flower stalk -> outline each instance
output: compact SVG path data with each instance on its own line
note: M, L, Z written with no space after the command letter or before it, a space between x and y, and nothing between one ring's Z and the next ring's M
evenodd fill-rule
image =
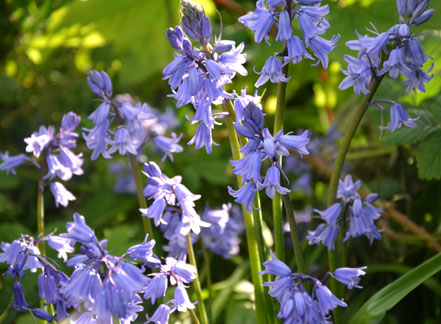
M201 320L201 324L208 324L208 318L203 300L202 296L200 283L198 274L196 274L196 276L193 281L193 288L197 298L198 302L197 307L199 311L199 315ZM190 234L186 234L186 239L189 261L191 265L193 265L197 272L197 265L195 256L193 248L191 241ZM195 324L197 323L196 321Z
M365 95L356 109L349 125L344 134L332 172L328 190L327 207L329 207L336 202L338 185L344 163L353 137L371 101L383 78L384 75L377 78L373 78L369 86L369 93ZM335 251L328 251L329 272L334 272L337 267L339 267L339 262L337 254ZM341 309L335 309L333 313L335 324L338 324L342 323L341 313ZM331 279L330 286L331 284L331 290L335 292L340 292L340 286L336 280ZM336 248L338 251L340 243L338 239L336 243L337 247ZM345 266L345 265L340 262L340 266ZM340 261L343 261L343 255ZM341 297L338 294L337 297ZM343 250L339 249L344 253Z

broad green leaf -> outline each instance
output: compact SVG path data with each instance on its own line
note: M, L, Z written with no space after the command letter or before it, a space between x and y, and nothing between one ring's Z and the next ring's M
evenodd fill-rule
M437 131L431 135L420 144L416 152L416 157L418 169L418 174L421 179L427 179L429 180L433 178L437 179L441 177L441 131Z
M150 76L161 71L172 58L172 50L165 36L166 29L176 24L179 11L178 6L179 2L169 0L165 1L111 0L91 0L87 1L73 1L52 14L48 23L48 39L53 41L54 37L64 44L63 38L68 37L72 46L80 48L86 46L83 39L92 40L95 45L97 39L100 46L106 44L110 45L106 50L111 59L121 61L120 82L126 85L144 80ZM86 29L88 35L83 35ZM78 39L78 42L71 42Z
M441 254L438 254L402 276L373 295L357 312L350 321L350 324L371 324L378 323L384 316L387 311L391 309L413 290L428 279L441 270Z

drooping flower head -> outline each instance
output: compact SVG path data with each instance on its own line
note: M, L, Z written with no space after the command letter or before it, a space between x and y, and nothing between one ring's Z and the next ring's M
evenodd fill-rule
M109 160L116 151L121 155L131 154L137 155L147 142L153 142L158 149L164 153L164 158L168 157L172 160L172 153L181 152L182 148L178 143L180 139L174 133L172 138L164 136L164 130L153 126L158 123L158 113L146 104L141 102L135 103L130 95L113 95L113 89L111 80L105 71L90 71L87 79L89 87L95 94L101 97L99 107L88 117L92 121L94 126L90 129L84 128L83 136L88 147L93 150L91 159L95 160L101 155Z
M269 43L270 38L268 34L273 26L277 26L277 35L274 40L277 42L286 42L286 50L283 52L269 58L266 62L260 73L261 75L255 85L257 87L261 86L269 80L273 83L286 82L289 80L282 71L281 67L291 62L294 64L298 63L305 58L315 60L307 49L311 50L313 55L318 59L317 64L321 62L325 70L328 65L328 54L335 48L340 35L334 35L331 40L327 40L321 37L330 26L325 17L329 12L329 5L320 6L322 0L306 1L278 0L257 0L255 11L247 14L239 18L240 22L253 31L257 44L264 40ZM302 34L295 35L292 26L293 22L296 17Z
M286 177L280 166L278 155L285 156L290 155L289 150L293 150L297 152L301 155L310 153L306 148L309 141L307 130L300 135L284 134L283 130L280 131L273 137L268 129L264 127L264 115L258 105L247 97L244 91L241 97L237 98L240 118L236 116L237 120L234 124L235 130L249 141L242 147L240 151L244 156L239 160L231 161L231 165L234 167L233 173L241 177L243 186L238 190L234 190L229 187L229 193L236 198L236 202L244 204L250 213L255 193L260 190L265 189L267 195L272 199L276 191L283 195L285 195L291 191L281 185L281 176ZM271 166L267 170L265 176L261 176L261 170L262 162L266 159L271 160Z
M181 2L182 19L181 23L182 27L169 28L166 33L167 38L174 49L178 51L174 56L174 60L163 69L164 79L168 81L172 92L171 96L177 100L177 108L187 104L192 104L195 110L195 114L191 119L191 123L200 123L195 135L187 144L195 144L195 148L199 149L205 146L207 153L211 153L213 143L212 132L217 118L222 118L222 114L213 113L212 106L220 104L226 99L232 99L233 95L225 91L224 86L231 83L236 74L247 75L247 71L243 66L246 60L246 55L242 53L244 46L243 42L237 46L234 41L216 39L215 42L210 42L212 38L212 29L210 19L206 16L203 8L192 1L186 0Z
M76 149L76 141L79 135L73 131L80 124L80 117L73 112L69 112L63 116L58 133L55 133L55 128L52 126L46 127L41 125L38 132L33 132L31 136L24 139L26 145L26 152L31 154L38 162L34 161L31 157L24 154L20 154L15 156L9 156L8 151L4 154L0 153L0 157L3 161L0 165L0 170L6 170L7 174L11 173L15 175L15 169L24 163L29 161L39 169L47 170L47 174L44 176L45 184L49 184L52 193L55 199L56 206L63 205L65 208L69 202L76 199L74 195L69 191L65 187L60 181L53 181L57 178L63 181L67 181L71 179L73 175L83 175L82 165L83 163L82 153L76 154L71 150Z
M366 236L372 244L374 239L381 240L380 230L375 226L374 222L380 217L383 210L372 205L378 198L378 194L371 194L362 199L357 191L361 185L360 179L354 183L351 176L347 175L344 180L339 181L337 196L341 201L332 205L327 209L323 211L315 209L314 212L318 213L325 222L319 225L314 231L310 231L307 237L310 245L323 243L330 250L334 250L337 235L341 228L340 223L344 221L349 221L349 226L344 241L351 237Z
M346 303L335 296L325 284L326 279L331 275L350 289L354 287L361 288L358 284L360 280L359 276L365 274L363 270L367 267L357 268L339 268L333 273L328 273L323 281L302 273L292 273L289 267L283 262L277 259L273 252L270 250L272 260L263 262L265 269L258 274L262 275L269 274L275 276L275 280L271 282L264 282L263 285L271 287L267 294L278 300L280 307L277 317L284 319L284 323L299 323L303 324L312 323L329 323L329 312L339 306L343 307L347 307ZM310 283L309 288L303 284L307 282Z

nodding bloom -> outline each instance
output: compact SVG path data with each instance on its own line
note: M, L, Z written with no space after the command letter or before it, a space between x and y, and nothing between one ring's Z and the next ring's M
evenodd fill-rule
M129 94L113 96L113 89L111 80L105 71L90 71L87 80L90 90L101 97L99 107L88 117L92 121L94 126L90 129L84 128L83 138L85 139L88 147L93 150L91 158L93 160L97 159L100 155L108 159L112 158L112 154L118 151L120 155L132 154L137 155L145 144L152 141L160 151L164 153L164 158L168 157L172 160L172 153L181 152L182 148L178 143L180 139L174 133L172 138L169 138L164 135L167 124L159 121L161 117L159 113L145 103L135 103ZM113 124L118 124L113 127Z
M258 273L261 275L269 274L275 276L275 280L271 282L264 282L263 285L271 287L268 294L279 301L280 305L280 310L277 316L279 318L284 319L285 323L297 323L301 324L314 323L329 323L330 316L329 312L339 306L343 307L347 307L346 303L335 296L325 284L330 275L350 288L362 288L358 284L360 280L359 276L365 274L363 270L367 267L357 268L339 268L333 273L328 273L322 281L308 275L300 273L292 273L289 267L277 258L271 250L270 252L272 259L263 263L265 270ZM310 283L308 289L304 286L305 281Z
M207 227L211 224L205 223L194 209L195 205L194 201L198 200L202 196L191 193L185 186L181 184L182 177L178 176L170 178L163 174L158 165L154 162L150 162L145 164L143 173L147 176L147 186L144 188L143 195L149 199L155 199L150 207L145 209L140 209L141 213L145 216L153 219L155 226L168 223L164 220L163 216L167 206L178 208L181 214L181 218L177 231L180 235L185 236L191 232L199 234L202 227Z
M342 70L346 77L341 83L339 87L342 90L352 86L357 95L370 93L368 87L373 79L387 73L393 78L397 78L400 74L407 79L403 83L408 85L405 92L407 93L416 88L424 92L425 88L424 84L430 81L433 76L429 74L434 66L425 71L422 69L428 58L433 59L425 54L419 40L419 34L411 34L411 28L419 25L430 19L434 11L433 9L427 9L429 4L429 0L420 0L412 1L398 0L397 6L400 22L392 27L386 32L381 33L374 31L374 36L361 35L356 31L358 39L349 41L346 44L349 48L358 52L357 58L345 54L345 59L348 64L347 70Z
M277 42L286 42L287 51L270 57L266 62L262 70L262 74L254 86L258 87L264 84L269 80L273 83L286 82L289 80L281 71L281 63L278 57L280 56L284 66L290 62L294 64L298 63L304 58L315 60L311 54L307 49L310 49L313 55L318 59L317 64L321 62L325 70L328 65L328 54L335 48L340 35L334 35L329 41L318 35L323 35L330 26L325 17L329 12L329 5L320 6L322 0L306 1L266 0L258 0L256 3L256 8L254 12L246 14L237 20L253 31L255 38L255 42L260 43L263 39L269 44L269 32L272 26L277 26L278 31L275 40ZM302 35L295 35L292 28L292 22L297 17Z
M69 278L63 273L57 270L55 266L46 258L42 256L37 246L41 240L36 241L34 238L27 235L23 235L11 243L2 242L1 247L3 251L0 255L0 262L6 262L8 265L8 270L4 275L13 277L14 281L12 288L14 299L12 303L12 308L19 311L25 312L29 312L36 317L51 322L57 318L62 321L66 316L66 310L71 304L59 293L59 289ZM46 311L40 308L31 308L31 305L26 301L22 284L19 280L26 275L24 271L29 270L34 274L38 269L42 271L38 280L38 290L41 299L45 298L46 304L44 305L53 304L56 308L57 312L57 316L53 316Z
M310 245L323 243L330 250L334 249L336 237L341 228L339 225L342 221L349 221L349 226L344 241L352 237L366 236L372 245L374 239L381 240L380 230L375 226L374 222L380 217L383 210L372 205L378 198L378 194L370 194L363 199L357 192L361 185L360 179L354 183L350 175L346 175L344 181L339 181L337 196L342 201L331 205L328 209L321 211L314 209L314 212L318 213L326 223L322 223L313 231L309 231L307 238Z
M67 316L66 308L81 306L84 311L81 317L88 322L109 323L115 318L127 323L135 321L138 313L142 310L140 293L146 293L155 281L144 274L146 268L135 265L134 261L141 262L151 268L158 268L161 263L159 258L153 254L154 240L147 241L147 235L143 243L130 247L124 255L119 257L111 254L106 250L107 240L99 241L94 232L86 223L85 218L78 214L74 214L74 221L66 224L67 233L57 235L51 235L45 238L48 242L49 246L59 252L58 256L63 258L67 266L75 268L70 278L55 269L53 265L44 263L43 272L39 277L40 297L45 299L47 303L56 305L59 320ZM167 260L168 267L167 271L186 284L193 274L189 274L185 271L191 272L186 265L177 264L176 260ZM79 253L68 259L68 254L74 253L74 245L79 243ZM45 259L39 257L40 261Z
M408 127L414 128L418 126L417 125L415 121L419 119L421 117L421 113L415 118L411 118L408 113L404 108L403 106L397 103L393 103L390 108L390 120L389 124L385 127L380 126L380 129L388 129L391 133L400 128L403 124Z
M187 104L192 104L195 110L195 115L191 119L192 123L199 123L196 134L187 144L195 144L196 150L205 147L208 154L210 154L214 143L212 139L212 132L217 119L224 116L212 112L212 106L220 104L226 99L232 99L233 95L225 91L224 86L231 83L236 74L247 75L247 71L243 66L246 60L246 54L242 54L244 43L238 45L233 41L217 39L214 43L210 43L212 30L210 21L201 6L189 0L181 1L182 21L182 27L169 28L166 33L167 38L174 49L178 51L174 56L174 60L167 65L163 70L164 79L167 80L172 91L171 96L177 100L177 108Z
M60 205L66 207L69 202L76 199L74 195L66 189L62 183L53 180L57 177L63 181L67 181L71 179L73 175L83 175L82 165L83 163L82 153L76 154L71 150L76 148L76 140L79 136L74 131L80 122L80 117L73 112L69 112L63 116L58 133L55 133L55 128L52 126L46 127L41 125L38 132L33 132L31 136L24 139L26 145L26 152L31 154L38 160L34 161L31 157L24 154L20 154L15 156L9 156L8 151L3 154L0 153L0 158L4 161L0 165L0 170L6 170L7 174L11 173L15 175L15 168L16 168L28 161L39 169L47 170L47 174L44 176L45 184L49 184L57 207Z
M267 195L272 199L276 191L283 195L287 194L291 191L281 185L281 176L287 177L281 168L278 155L289 156L289 150L293 150L297 152L301 155L310 153L306 148L309 140L307 131L300 135L296 135L284 134L283 130L279 131L275 136L272 136L269 130L264 127L264 115L254 99L250 99L243 90L242 96L236 99L240 116L234 124L236 131L241 135L249 140L240 151L245 156L239 160L231 161L231 165L234 167L233 173L241 177L243 186L238 190L233 190L230 186L228 189L230 194L236 198L236 202L244 204L250 213L254 198L256 192L265 189ZM266 159L271 160L271 167L268 168L265 176L261 176L261 170L262 162Z

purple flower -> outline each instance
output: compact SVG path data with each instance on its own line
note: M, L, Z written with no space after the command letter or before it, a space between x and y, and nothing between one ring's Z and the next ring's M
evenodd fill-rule
M255 195L258 189L257 188L256 184L252 182L247 182L247 183L237 190L232 189L229 185L228 187L228 191L230 195L236 198L235 201L244 205L246 209L250 214L252 212L251 207L253 203Z
M112 84L110 79L108 75L105 71L97 72L99 71L90 71L88 74L87 80L89 87L91 90L93 92L97 95L106 98L108 98L112 96Z
M271 28L275 21L275 20L271 12L266 9L264 4L264 0L258 0L256 4L256 10L253 12L239 18L238 20L247 27L251 29L255 36L255 40L258 44L264 39L269 39L268 34Z
M175 302L175 307L176 305L178 311L182 312L186 312L188 308L189 309L194 309L195 305L191 302L186 291L182 286L178 285L175 290L174 296Z
M345 307L347 307L347 304L341 300L336 297L326 286L319 284L317 284L315 292L319 303L320 304L320 308L323 314L327 314L338 306Z
M282 261L278 260L274 253L270 250L270 252L272 259L271 261L265 261L263 264L265 268L265 270L258 273L261 275L269 274L274 275L280 277L286 277L290 275L291 271L289 267L284 263Z
M389 129L391 133L400 128L403 124L408 127L414 128L418 125L414 122L420 118L421 114L417 117L413 119L411 118L410 117L406 110L399 104L393 104L390 109L390 123L385 127L380 127L380 129Z
M52 182L50 185L50 189L55 199L56 208L60 206L58 205L62 205L63 207L67 207L69 203L69 201L74 201L76 198L73 194L64 187L64 185L59 182Z
M168 156L172 162L173 161L173 157L172 153L181 152L183 151L183 147L178 144L181 138L182 138L182 133L178 138L175 133L172 133L172 138L167 137L163 136L159 136L155 137L154 142L155 144L164 154L163 158L160 160L164 161Z
M269 80L273 83L288 82L291 78L286 78L281 69L281 64L280 59L274 56L270 56L267 60L264 65L261 72L255 72L261 75L255 84L255 87L259 87L264 84Z
M280 193L278 194L284 195L289 194L290 190L280 185L280 172L277 166L273 165L272 167L268 168L263 184L265 188L266 193L269 198L273 199L276 191Z
M313 37L309 41L309 47L313 50L314 54L319 60L322 64L322 66L326 69L328 66L329 61L328 56L329 52L331 52L336 46L336 44L340 37L339 33L338 35L334 35L330 40L323 39L322 37L318 36Z
M164 304L161 304L156 310L152 316L153 317L149 317L147 313L146 316L147 321L145 324L149 323L160 324L168 324L168 322L171 311L170 307Z
M357 284L361 281L360 280L359 276L367 274L364 270L368 268L365 265L364 267L356 268L339 268L335 270L334 274L334 278L348 287L348 289L357 288L361 289L363 287Z
M357 192L361 185L361 180L358 180L354 183L352 179L351 175L346 175L343 182L341 179L339 182L337 194L337 198L341 198L345 203L350 201L351 199L355 199L359 198L359 194Z
M25 162L31 160L23 154L21 154L13 156L9 156L9 154L7 150L4 154L0 153L0 157L3 161L0 165L0 170L6 170L6 174L9 175L9 173L16 174L15 168L19 167L21 165Z

